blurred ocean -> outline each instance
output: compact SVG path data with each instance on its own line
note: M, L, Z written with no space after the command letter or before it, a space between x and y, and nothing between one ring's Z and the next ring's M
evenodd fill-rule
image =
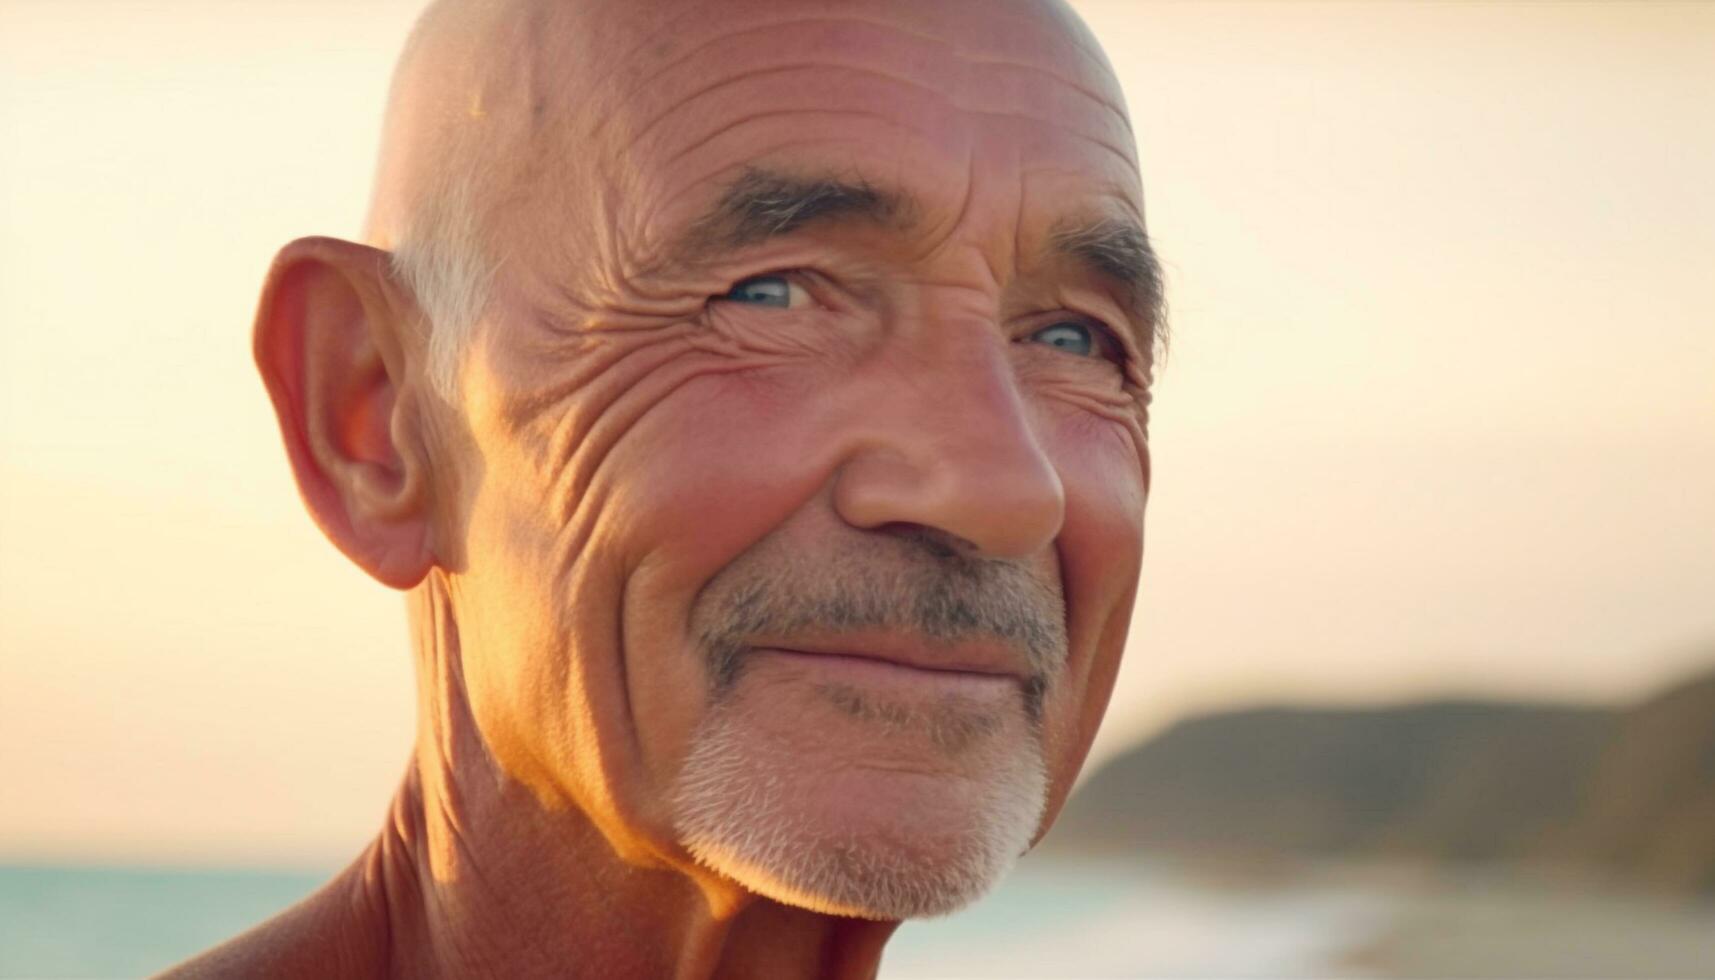
M970 910L941 920L907 924L889 946L882 977L1062 977L1715 976L1715 905L1597 894L1509 881L1315 872L1250 880L1201 878L1165 867L1125 867L1026 862L995 893ZM138 977L150 974L253 925L314 890L327 874L203 870L0 866L0 977Z
M285 908L317 887L329 875L241 870L198 870L39 866L0 866L0 977L138 977L158 971Z

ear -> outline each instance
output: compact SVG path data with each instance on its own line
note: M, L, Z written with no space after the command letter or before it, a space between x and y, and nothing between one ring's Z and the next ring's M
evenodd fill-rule
M433 566L427 462L422 446L403 341L416 312L388 280L387 253L362 245L326 238L304 238L285 246L276 257L264 287L254 327L254 357L274 406L293 471L304 502L324 533L342 552L380 582L401 590L415 586Z

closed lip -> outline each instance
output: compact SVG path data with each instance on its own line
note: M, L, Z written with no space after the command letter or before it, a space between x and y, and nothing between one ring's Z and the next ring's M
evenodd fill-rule
M942 642L904 634L875 632L853 632L835 636L807 638L800 636L758 639L749 644L753 648L816 656L839 657L873 661L925 671L1010 678L1023 682L1031 675L1027 659L1022 652L1000 642Z

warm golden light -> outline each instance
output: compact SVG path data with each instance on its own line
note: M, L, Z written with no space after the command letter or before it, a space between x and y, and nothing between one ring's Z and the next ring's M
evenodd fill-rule
M1174 4L1095 2L1080 5L1126 85L1142 153L1151 229L1166 264L1176 339L1154 407L1155 485L1135 634L1099 754L1196 708L1266 699L1369 700L1451 690L1565 698L1629 698L1700 664L1715 627L1715 315L1707 280L1715 264L1715 133L1705 93L1715 89L1715 7L1690 5ZM377 826L410 746L412 688L400 602L342 560L301 513L247 344L254 295L273 249L299 234L358 235L389 67L417 4L13 2L0 7L0 780L0 857L325 862L347 857Z

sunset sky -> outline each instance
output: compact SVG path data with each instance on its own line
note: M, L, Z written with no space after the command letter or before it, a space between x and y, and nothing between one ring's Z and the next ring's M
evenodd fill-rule
M1266 700L1363 702L1449 693L1620 701L1715 664L1715 56L1715 4L1160 4L1115 0L1079 4L1118 69L1139 136L1151 230L1168 272L1175 346L1158 384L1152 433L1156 480L1134 636L1098 756L1192 712ZM274 249L301 234L359 234L388 73L417 3L0 0L0 786L0 858L329 864L353 854L377 827L409 751L413 703L402 600L347 564L319 535L299 504L247 346L255 293Z

